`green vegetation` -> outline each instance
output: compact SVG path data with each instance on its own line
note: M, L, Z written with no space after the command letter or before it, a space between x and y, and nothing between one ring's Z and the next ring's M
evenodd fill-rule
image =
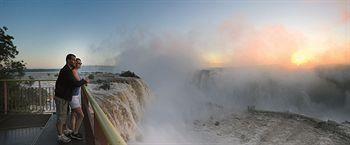
M8 79L19 78L23 76L24 76L25 64L22 60L18 61L14 59L18 54L19 53L16 46L13 44L14 37L6 33L8 29L7 27L4 27L0 28L0 79ZM8 85L8 89L20 89L20 83L15 82L17 83L9 83ZM0 112L3 108L3 100L4 92L0 90L0 108L1 106ZM0 84L0 89L3 90L5 84L1 83ZM8 101L12 101L10 97Z
M23 61L16 61L15 58L18 54L17 48L13 43L14 37L5 33L8 31L7 27L2 27L4 28L0 28L0 79L5 79L18 78L24 76L25 64Z

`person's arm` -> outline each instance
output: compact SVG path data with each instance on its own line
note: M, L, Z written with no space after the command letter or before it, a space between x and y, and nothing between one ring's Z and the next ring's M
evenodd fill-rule
M74 77L73 71L68 69L67 72L68 81L71 85L72 84L73 87L79 87L87 83L87 81L83 79L79 80L75 80L77 79Z
M78 70L77 69L73 69L72 71L74 76L76 80L80 81L81 79L78 73Z

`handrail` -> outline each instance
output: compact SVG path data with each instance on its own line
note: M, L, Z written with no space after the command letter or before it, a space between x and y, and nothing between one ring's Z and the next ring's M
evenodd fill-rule
M88 89L84 86L83 85L82 89L86 94L87 98L91 105L94 111L94 115L97 120L97 122L106 136L106 140L107 139L109 144L112 145L127 145L123 138L122 138L120 134L117 130L113 125L106 115L100 107L97 102L92 96Z
M33 111L34 109L32 108L35 108L38 112L37 107L42 114L43 112L44 111L53 111L54 107L53 98L44 98L42 97L47 97L49 96L44 96L42 95L49 93L51 95L50 90L54 90L54 87L42 87L42 83L40 82L54 82L57 80L51 79L0 79L0 83L3 84L3 88L0 89L3 90L3 97L2 95L3 100L2 105L4 114L7 114L9 110L13 113L18 113L24 111L24 112L29 111ZM10 88L8 84L15 83L20 83L22 82L38 82L38 84L34 86L35 89L36 88L38 87L38 92L40 93L36 96L32 97L28 97L27 90L29 88ZM12 96L10 92L10 89L12 90L12 92L17 92L17 95L12 93ZM33 109L24 109L22 108L26 108L26 106ZM33 89L33 87L33 86L28 87ZM27 97L23 98L23 95ZM43 93L44 92L48 92L43 94ZM29 105L33 105L34 106L29 106ZM49 99L49 101L46 100ZM37 102L35 103L32 102ZM51 103L49 104L46 103Z
M92 95L91 94L89 90L84 86L82 86L82 90L86 96L87 100L90 104L91 105L94 112L94 118L96 119L95 123L98 125L105 136L105 138L108 142L108 144L113 145L127 145L123 138L121 136L119 132L113 125ZM11 79L0 79L0 82L4 82L4 89L8 89L6 87L6 82L12 82L31 81L55 81L57 80L45 79L25 79L21 80ZM7 91L5 91L5 98L4 96L5 102L5 113L7 113Z

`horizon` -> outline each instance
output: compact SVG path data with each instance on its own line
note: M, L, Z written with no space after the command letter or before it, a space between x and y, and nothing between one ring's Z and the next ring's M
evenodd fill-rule
M254 68L259 67L267 67L271 66L272 67L276 67L283 68L283 66L278 64L269 64L265 65L261 64L263 65L259 65L243 66L226 66L228 67L220 66L219 67L213 66L209 66L200 68L200 70L212 69L216 69L233 68L250 67ZM350 64L345 64L346 63L342 64L325 64L317 65L311 68L306 67L296 68L298 69L293 69L291 70L309 69L313 69L323 67L337 67L350 66ZM61 68L62 67L58 67L56 68L26 68L25 71L32 70L60 70ZM85 65L81 67L83 68L90 67L105 67L118 68L118 66L108 65ZM121 71L123 71L122 69ZM135 73L137 73L136 71Z

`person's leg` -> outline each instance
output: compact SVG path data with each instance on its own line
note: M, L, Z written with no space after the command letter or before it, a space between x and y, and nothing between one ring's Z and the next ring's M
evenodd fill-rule
M56 98L55 96L56 111L57 117L57 121L56 125L58 133L58 135L62 135L63 133L63 127L65 120L65 114L64 116L65 108L64 110L65 106L63 100L60 98Z
M59 136L63 134L63 123L61 121L57 121L56 125L57 131Z
M72 119L69 114L71 113L69 112L73 112L69 110L71 110L70 105L71 104L67 105L67 118L65 124L63 126L63 133L67 136L68 136L72 133L73 133L72 127L70 126L71 124L71 119Z
M64 136L63 132L63 128L65 121L66 123L67 113L66 115L67 109L68 101L65 100L57 97L55 97L56 111L57 117L57 121L56 125L59 139L58 137L58 139L59 141L68 142L70 141L70 139Z
M74 132L76 125L77 115L75 109L72 109L71 118L71 127L73 131Z
M74 134L77 134L78 133L82 122L84 117L84 114L81 107L78 108L77 109L76 107L75 112L77 116L77 119L74 130Z
M69 124L69 119L70 121L69 117L69 113L70 109L68 104L67 109L67 118L64 126L64 130L69 130L70 129Z
M73 132L70 137L74 139L80 140L84 139L83 138L81 134L79 134L79 130L83 119L84 115L82 111L81 107L74 109L74 111L73 111L75 115L76 119L75 120L75 124L73 130Z

